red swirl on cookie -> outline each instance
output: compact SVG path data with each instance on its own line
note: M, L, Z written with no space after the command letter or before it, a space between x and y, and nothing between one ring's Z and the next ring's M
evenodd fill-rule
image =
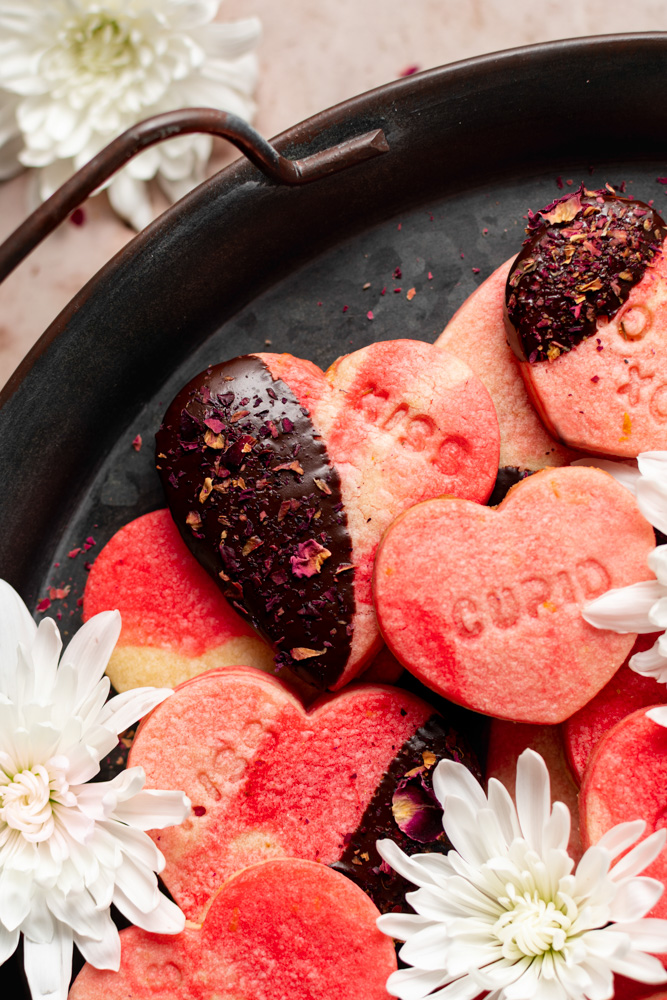
M211 903L200 927L190 926L179 935L154 935L134 927L121 931L122 953L120 971L99 971L86 964L70 990L69 1000L153 1000L158 997L198 1000L205 997L232 997L236 1000L387 1000L386 979L397 968L393 942L376 928L379 912L365 894L349 880L325 866L304 860L284 859L259 864L240 872L224 884Z
M507 285L508 336L521 362L521 370L527 389L548 431L568 446L590 452L628 457L664 446L667 429L667 365L665 347L667 332L667 260L665 256L666 224L649 205L607 193L582 190L554 203L534 217L527 244L512 265Z
M182 825L152 833L167 862L161 877L189 919L198 919L220 882L242 867L273 857L295 856L327 864L340 863L343 870L357 876L381 908L399 903L408 887L383 870L374 846L378 836L390 836L411 853L442 848L442 823L433 835L404 836L392 816L392 797L407 774L429 783L430 771L438 759L455 757L474 767L469 753L430 705L405 691L378 685L360 685L322 698L307 710L293 694L276 679L247 667L215 670L185 683L141 724L130 754L129 764L142 766L147 775L147 787L184 789L193 804L192 815Z
M341 359L327 372L289 355L250 355L207 370L186 386L170 407L157 437L158 464L172 514L185 541L231 602L275 647L278 660L322 687L338 688L358 674L378 650L381 643L372 607L370 580L377 541L391 520L413 503L442 492L481 501L488 499L497 471L499 440L495 410L486 389L465 364L430 345L412 340L376 344Z
M498 508L493 509L455 499L438 499L415 506L392 525L379 548L374 577L378 619L387 644L401 662L427 685L453 701L486 714L517 721L552 723L562 721L584 704L607 682L631 649L635 636L595 630L580 615L585 603L605 591L652 577L645 560L654 543L653 531L627 490L599 470L577 466L541 471L513 487Z

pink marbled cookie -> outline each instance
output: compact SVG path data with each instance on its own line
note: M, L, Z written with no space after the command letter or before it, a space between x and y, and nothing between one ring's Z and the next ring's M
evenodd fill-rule
M306 712L300 701L277 679L250 668L225 668L195 677L181 686L141 724L130 753L129 764L144 767L148 787L184 789L193 803L192 815L180 826L151 834L168 861L161 877L189 919L199 919L209 898L223 880L240 868L268 858L294 856L330 864L339 860L390 764L402 748L435 713L428 704L403 690L375 685L360 685L321 699Z
M276 646L280 661L323 687L338 689L362 671L382 645L370 598L372 565L379 538L392 519L415 502L445 493L483 502L489 497L498 468L499 437L496 413L486 388L461 360L419 340L377 343L338 360L326 374L310 362L287 355L260 354L231 360L201 374L182 390L171 405L158 436L158 464L172 514L187 544L226 594Z
M151 934L134 927L121 931L122 954L119 972L99 971L86 964L70 990L69 1000L202 1000L209 998L241 1000L389 1000L385 987L388 976L397 968L393 942L377 929L375 922L379 912L363 892L344 876L311 861L280 859L259 864L233 875L219 890L199 925L187 925L184 931L174 936Z
M172 687L199 673L216 667L244 663L267 670L274 669L271 649L224 599L211 579L193 558L181 538L168 511L163 509L149 513L130 522L113 535L93 563L84 591L83 616L84 622L101 611L117 609L121 612L122 628L119 640L109 660L107 672L116 690L120 692L140 686Z
M436 346L446 349L467 363L488 389L496 408L500 429L500 466L534 471L545 467L569 464L579 453L565 447L549 435L531 401L523 381L518 361L508 344L504 315L506 283L513 257L496 269L463 303L435 342Z
M611 321L598 327L595 335L552 362L521 363L523 378L543 421L552 434L570 447L593 453L621 457L635 457L642 452L667 448L667 257L663 251L654 267L648 269L639 283L634 286L626 303Z
M645 560L654 543L654 534L627 490L602 471L578 466L538 472L515 486L496 510L456 499L438 499L415 506L390 526L378 550L374 581L377 616L387 644L401 662L427 685L451 700L486 714L517 721L551 724L562 721L588 701L606 683L627 655L636 636L595 630L580 615L584 603L605 591L652 577Z
M529 218L528 238L512 267L507 284L507 326L509 339L521 363L521 371L528 391L549 432L570 447L597 454L626 457L665 447L667 440L667 260L665 253L667 226L651 205L617 195L610 188L592 192L582 187Z

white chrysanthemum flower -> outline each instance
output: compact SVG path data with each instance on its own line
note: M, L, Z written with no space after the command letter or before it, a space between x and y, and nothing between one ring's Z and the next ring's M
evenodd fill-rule
M180 823L189 813L189 800L180 792L142 790L146 776L141 768L129 768L110 781L89 783L100 770L99 762L118 745L118 735L172 693L168 689L139 688L107 700L110 684L103 673L120 631L120 614L111 611L95 616L76 633L59 664L61 637L53 619L44 619L38 628L18 595L6 582L0 580L0 965L13 953L23 933L25 968L33 1000L66 1000L74 941L88 962L99 968L118 969L121 943L108 909L112 903L140 928L160 933L178 933L185 924L180 909L160 893L155 874L164 868L164 858L144 831Z
M570 827L570 813L563 803L551 804L548 772L541 757L529 749L518 758L515 805L505 787L491 778L487 795L463 764L441 761L434 773L433 788L444 809L443 826L455 849L446 854L406 855L390 840L377 842L380 855L398 872L420 888L405 895L415 914L387 914L377 919L383 933L405 942L398 955L410 966L389 976L387 992L404 1000L470 1000L489 990L486 1000L602 1000L613 997L613 972L650 984L667 982L667 974L660 961L646 952L667 952L667 920L643 919L663 892L663 883L637 875L657 856L665 841L664 829L633 846L646 825L642 822L620 824L585 852L576 869L566 850ZM618 862L611 864L623 851L628 851Z
M629 661L630 667L641 675L652 677L658 682L667 683L667 636L664 632L667 627L667 544L655 548L648 557L648 564L657 579L610 590L585 606L582 617L595 627L622 633L636 632L642 634L663 631L651 649L634 654ZM609 461L580 460L574 464L594 465L609 473L634 494L642 514L658 530L667 534L667 452L651 452L638 455L637 466Z
M0 0L0 177L8 176L18 160L25 166L39 168L39 190L43 200L122 131L156 113L204 105L252 118L257 66L254 50L261 29L257 17L231 23L212 23L222 0L19 0ZM113 209L138 229L150 222L152 213L145 182L156 177L170 199L180 197L201 180L212 147L210 135L186 135L144 151L114 177L107 188Z

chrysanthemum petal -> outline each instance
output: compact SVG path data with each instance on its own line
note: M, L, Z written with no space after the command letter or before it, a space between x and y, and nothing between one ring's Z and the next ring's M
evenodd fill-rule
M664 589L659 582L650 580L636 583L623 588L612 589L586 605L582 612L584 619L596 628L607 629L620 633L634 632L642 634L656 631L655 625L650 622L648 616L652 607L664 595Z
M542 757L528 748L519 757L517 762L516 795L517 813L523 836L530 846L540 853L543 846L543 832L551 812L550 787L548 771Z
M616 923L618 929L618 922L630 922L640 920L650 911L663 894L664 888L663 883L653 878L635 876L621 882L610 905L609 912L610 919Z
M646 822L640 819L617 824L606 831L598 841L596 847L607 849L614 858L634 844L635 844L646 828Z
M651 551L647 558L648 565L663 586L667 585L667 545L660 545ZM667 497L665 497L665 504L667 508Z
M445 800L448 796L452 795L469 803L472 809L486 808L488 804L482 788L479 782L463 764L449 760L441 760L433 771L433 789L440 804L444 806Z
M58 662L62 648L62 642L57 625L51 618L45 618L38 627L31 648L32 660L34 672L34 689L37 698L48 700L56 679Z
M10 867L4 866L0 872L0 921L8 931L13 931L20 927L30 910L32 902L29 882L26 887L26 879L22 871L18 871Z
M615 955L611 964L614 972L643 983L656 984L667 982L667 972L659 959L642 951L629 951L621 957Z
M15 951L19 943L20 932L18 928L12 931L10 931L0 924L0 965L7 961Z
M82 934L74 934L74 941L86 961L98 969L105 969L119 971L121 955L121 946L118 931L109 914L105 912L103 916L104 924L104 932L100 940L95 940Z
M118 735L130 727L173 693L173 689L167 688L160 689L145 687L129 690L112 698L105 705L97 719L98 723Z
M488 799L489 807L495 812L508 845L514 839L521 836L521 830L516 812L516 807L509 792L502 783L494 778L490 778L488 784Z
M416 862L402 851L392 840L387 840L376 841L376 847L381 857L397 872L413 884L421 886L434 884L431 875Z
M585 458L573 460L572 465L596 468L606 472L629 490L634 496L640 477L640 472L636 463L628 463L603 459Z
M114 903L120 911L130 920L139 927L152 933L163 934L173 934L180 933L185 925L185 916L176 904L160 893L157 906L147 913L140 909L135 903L118 885L114 893Z
M397 940L404 941L406 940L419 930L432 925L432 921L417 914L407 913L385 913L376 919L376 923L379 929L385 934Z
M664 655L661 648L661 642L657 641L649 650L644 651L633 654L630 658L629 663L630 668L641 675L653 677L657 682L662 683L667 682L667 656Z
M15 683L14 678L16 669L18 644L22 644L28 649L32 644L37 628L25 605L15 590L5 580L0 580L0 690L11 698Z
M661 706L651 709L646 712L647 717L660 726L667 727L667 705Z
M24 939L24 965L32 1000L66 1000L71 974L73 939L71 930L58 922L55 928L54 936L50 943L37 943L26 937Z
M448 939L448 928L442 923L432 923L427 926L414 932L400 950L400 956L403 961L418 968L443 973L442 964L442 955Z
M120 819L139 830L147 830L160 829L182 823L191 812L191 803L187 796L180 791L154 790L149 789L137 794L129 800L118 805L115 814Z
M661 482L667 486L667 451L654 451L640 453L637 459L637 466L642 476Z
M107 189L110 204L116 213L138 231L148 226L153 219L154 214L149 195L144 182L134 179L126 171L122 170L113 178Z
M645 869L650 863L656 859L664 847L667 836L667 832L664 828L654 832L636 845L632 850L628 851L610 871L611 878L615 881L637 875Z
M121 624L120 614L116 611L107 611L99 614L88 620L76 633L66 649L63 660L74 668L78 678L75 709L89 694L103 675L120 632Z
M209 58L218 58L228 60L236 60L256 47L261 37L262 31L261 21L256 17L250 17L230 23L222 24L210 24L190 32L191 36L204 50Z
M655 918L645 918L636 922L619 922L615 928L622 933L627 934L636 949L655 954L667 954L667 920Z
M642 476L636 486L636 495L637 503L643 516L656 528L663 533L667 530L667 485L652 479L647 479Z
M391 974L387 982L387 991L393 996L399 997L403 1000L420 1000L430 994L432 990L442 984L447 978L442 972L425 971L417 969L401 969Z
M143 865L137 863L128 855L124 854L120 865L116 871L115 878L117 889L131 899L142 912L147 913L155 909L159 903L160 894L155 874Z

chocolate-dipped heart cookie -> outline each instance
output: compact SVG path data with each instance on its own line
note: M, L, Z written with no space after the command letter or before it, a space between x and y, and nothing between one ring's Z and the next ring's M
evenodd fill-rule
M445 493L483 502L490 494L496 476L499 445L497 418L487 390L464 363L428 344L409 340L378 343L339 360L326 374L311 363L285 355L252 355L226 362L199 375L173 400L157 437L157 462L173 517L187 544L227 597L274 646L277 659L322 687L338 688L360 672L381 645L372 605L370 582L374 553L382 532L395 516L419 500Z
M359 883L383 911L402 904L407 882L383 865L374 845L378 837L389 836L410 854L445 849L441 809L432 792L431 773L439 759L457 759L477 771L473 757L443 717L426 702L401 689L378 685L353 685L336 694L325 695L307 710L287 687L274 678L247 666L210 671L183 684L141 724L130 753L129 765L143 767L149 788L183 788L193 804L192 814L181 826L151 832L167 862L161 878L189 919L199 920L216 888L235 871L267 858L293 856L335 866Z
M512 266L507 283L507 326L509 339L519 359L525 384L548 431L568 446L595 453L632 457L643 451L664 448L667 437L667 258L665 254L666 224L651 206L604 191L582 190L554 202L531 219L526 244Z

